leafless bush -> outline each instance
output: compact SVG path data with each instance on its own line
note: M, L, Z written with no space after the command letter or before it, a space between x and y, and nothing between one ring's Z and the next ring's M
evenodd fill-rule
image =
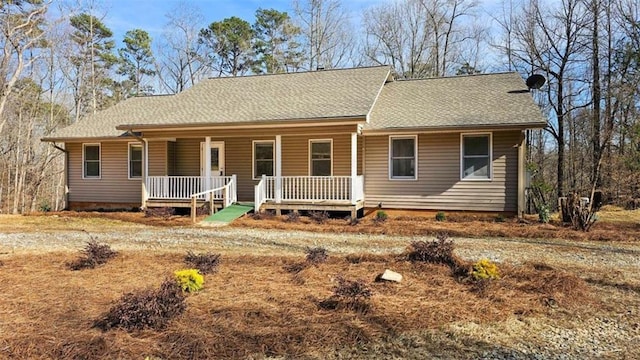
M153 207L151 208L145 208L144 213L145 213L145 217L158 217L167 219L174 215L175 215L175 208L171 207Z
M94 326L105 331L114 328L121 328L128 331L145 329L147 328L156 330L164 328L171 319L183 313L186 308L185 296L182 290L176 281L172 280L167 280L161 284L160 289L155 289L147 290L136 293L128 293L123 296L118 303L114 306L100 319L95 322Z
M210 274L216 272L218 266L220 262L220 254L210 253L204 253L198 254L188 251L185 257L184 262L190 266L199 270L201 274Z
M314 264L318 264L323 263L327 260L328 256L327 251L325 248L321 247L314 247L312 248L307 248L306 251L306 261L309 263Z
M292 223L296 223L300 221L300 216L298 212L296 211L290 211L286 216L285 221L288 222Z
M99 244L95 239L91 239L85 246L83 250L81 250L81 256L77 259L67 264L68 268L72 270L79 270L91 268L95 268L97 266L105 263L109 260L117 255L116 251L112 250L108 244Z
M318 224L322 224L326 223L329 218L329 216L328 212L324 211L309 211L309 216L312 220Z

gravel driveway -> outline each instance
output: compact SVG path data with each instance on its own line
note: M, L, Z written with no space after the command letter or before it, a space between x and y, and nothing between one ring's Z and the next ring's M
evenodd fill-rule
M558 240L502 239L473 239L455 238L456 252L465 259L489 258L496 261L516 263L538 261L572 271L587 279L593 271L608 272L606 279L611 285L598 284L597 288L603 299L610 299L613 307L600 315L582 319L553 319L548 318L514 319L498 324L453 324L428 336L442 344L442 354L428 353L432 357L447 358L447 346L468 347L469 358L506 359L588 359L592 358L629 359L640 359L640 257L640 243L577 242ZM47 230L36 232L10 232L0 229L0 259L13 254L56 251L76 251L92 238L109 245L118 250L142 250L159 249L183 252L187 250L221 252L229 254L302 254L307 246L323 246L331 253L347 253L370 252L378 253L401 252L413 241L432 238L298 232L230 227L218 228L162 228L139 225L89 231ZM623 290L615 288L614 284L632 284L631 289ZM489 341L495 346L487 350L477 345Z

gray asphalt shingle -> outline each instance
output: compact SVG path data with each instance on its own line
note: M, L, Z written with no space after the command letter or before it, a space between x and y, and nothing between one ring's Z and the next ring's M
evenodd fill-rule
M365 124L365 130L391 130L405 128L452 128L494 126L544 126L545 121L518 73L507 73L386 82L390 71L388 66L330 70L296 73L207 79L180 94L132 98L83 119L77 123L60 130L44 140L61 140L79 138L106 138L122 136L125 132L115 128L129 126L141 128L160 126L216 125L220 124L318 120L329 118L363 118L370 113L370 123Z
M373 130L408 128L458 128L469 127L533 125L539 127L546 123L520 75L514 72L509 73L487 74L398 81L392 82L385 85L371 113L370 123L364 129Z

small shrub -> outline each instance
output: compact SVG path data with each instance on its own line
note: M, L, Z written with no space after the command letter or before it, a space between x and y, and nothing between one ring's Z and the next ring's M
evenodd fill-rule
M216 272L218 266L220 262L220 254L210 253L206 253L198 254L188 251L186 255L184 260L186 264L190 266L199 270L201 274L210 274Z
M252 219L257 220L269 220L274 218L276 213L271 210L266 210L264 211L259 211L255 212L251 215Z
M348 216L344 219L346 220L348 225L353 226L355 226L359 224L360 223L360 219L358 217L354 217Z
M362 311L366 311L369 307L369 303L368 301L372 295L372 291L363 279L353 280L348 280L339 275L336 279L337 283L333 288L333 295L319 304L321 308L330 309L336 309L341 306L351 310Z
M287 214L285 218L285 222L294 223L296 223L300 221L300 216L298 212L296 211L292 211L288 213Z
M205 202L202 206L196 207L196 216L208 216L212 214L211 207L209 203L207 202Z
M49 212L51 211L51 207L49 203L45 201L40 204L39 209L42 212Z
M453 254L454 246L454 242L445 235L438 235L436 240L431 242L419 241L412 242L410 248L408 255L408 260L415 262L425 262L439 264L444 264L452 266L457 264L457 260Z
M87 243L81 252L81 256L77 259L67 264L68 268L72 270L79 270L91 268L95 268L96 266L104 264L109 260L117 255L116 251L112 250L108 244L100 244L94 239L93 239Z
M103 317L95 322L94 326L105 331L114 328L121 328L128 331L137 330L148 328L156 330L164 328L171 319L183 313L186 308L185 296L179 285L173 280L167 280L160 285L159 289L152 289L134 293L128 293L122 296L118 303L111 308Z
M471 274L474 279L478 281L483 280L491 280L499 278L499 271L497 265L493 262L488 259L482 259L473 264L473 269Z
M145 217L159 217L165 219L167 219L174 215L175 215L176 211L175 208L171 207L154 207L152 208L145 208L144 213L145 213Z
M318 224L322 224L326 223L329 218L329 216L328 212L324 211L309 211L309 216L312 220Z
M377 225L378 224L385 222L388 218L388 216L386 212L382 210L378 210L374 219L374 221Z
M540 223L544 223L545 224L549 223L550 219L550 211L549 206L545 204L546 205L541 205L538 210L538 218Z
M182 270L178 270L173 273L179 285L183 291L191 293L201 290L203 287L204 282L204 278L197 269L186 269Z
M499 223L501 223L505 221L504 215L500 214L499 214L495 217L495 221Z
M446 216L444 212L440 211L436 213L435 218L436 221L444 221L446 220Z
M321 247L314 247L312 248L307 248L306 253L306 261L309 263L314 264L318 264L323 263L327 260L328 256L327 251L325 248Z

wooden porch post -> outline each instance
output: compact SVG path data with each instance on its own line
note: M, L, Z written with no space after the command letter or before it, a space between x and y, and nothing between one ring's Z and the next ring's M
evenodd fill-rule
M276 135L275 140L275 165L274 163L275 171L275 203L281 203L282 189L282 182L281 175L282 177L281 160L281 135Z
M357 133L352 133L351 136L351 201L352 205L356 205L356 188L357 166Z
M211 137L207 136L206 138L205 136L204 163L205 189L201 189L200 191L204 191L212 189L211 184ZM210 200L213 194L208 193L206 196L206 200ZM213 213L213 209L210 209L212 213Z
M142 139L142 170L141 185L142 205L141 203L142 208L146 208L148 199L149 199L149 195L147 187L148 167L148 143L146 139Z

